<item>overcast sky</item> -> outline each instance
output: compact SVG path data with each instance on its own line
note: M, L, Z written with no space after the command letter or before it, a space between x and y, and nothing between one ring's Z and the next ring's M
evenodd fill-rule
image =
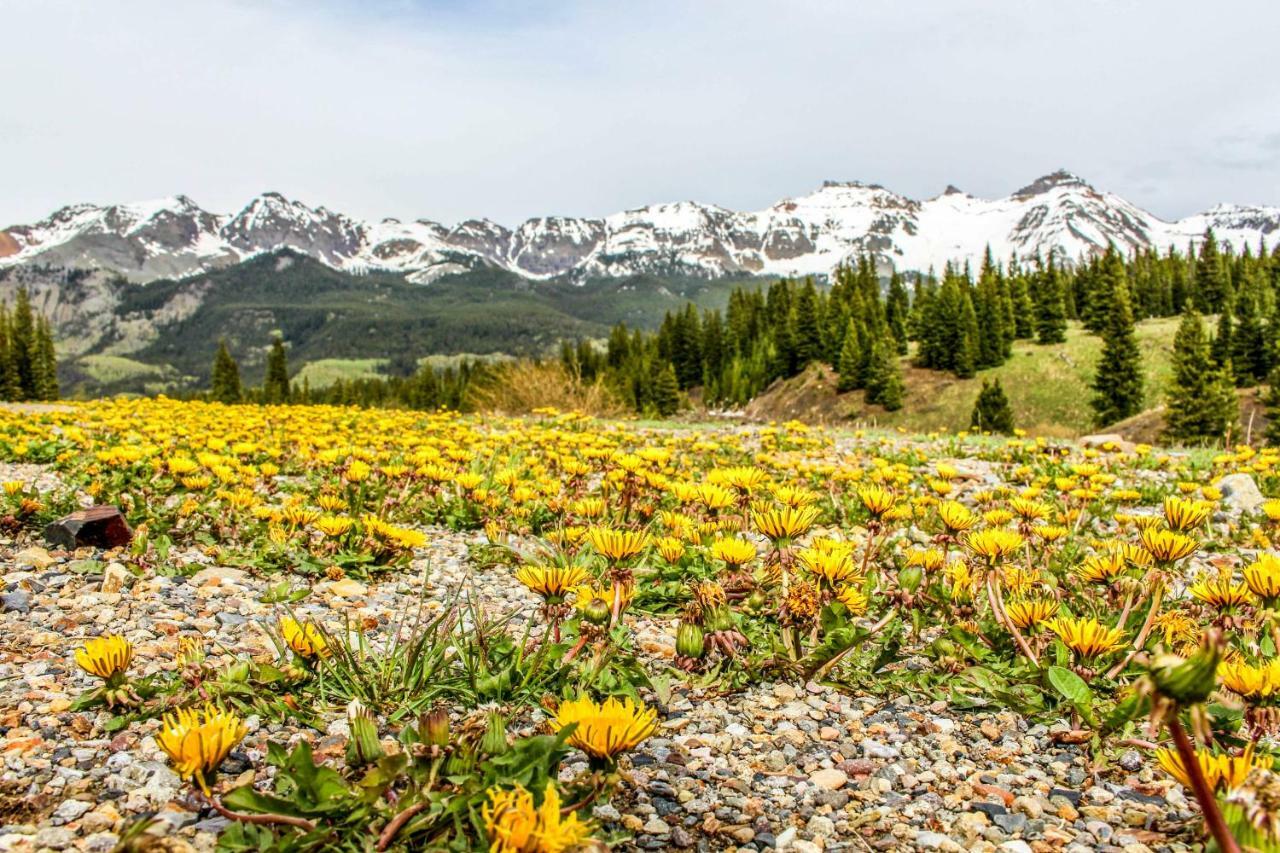
M976 195L1001 196L1062 166L1169 219L1225 202L1280 204L1280 90L1275 73L1280 4L1266 1L964 0L725 0L413 2L248 2L0 0L0 158L0 225L31 221L66 203L128 201L185 193L210 210L234 211L259 192L271 190L363 217L431 218L448 223L479 215L510 223L538 214L600 215L652 202L694 199L749 210L810 191L824 179L872 181L919 199L935 195L950 182Z

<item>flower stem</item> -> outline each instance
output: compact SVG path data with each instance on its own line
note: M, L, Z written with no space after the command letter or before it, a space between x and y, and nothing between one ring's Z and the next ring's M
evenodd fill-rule
M1225 823L1214 796L1204 776L1194 748L1180 722L1175 711L1167 716L1167 724L1173 739L1183 767L1185 768L1194 794L1200 806L1207 825L1218 846L1221 853L1241 853L1240 848Z

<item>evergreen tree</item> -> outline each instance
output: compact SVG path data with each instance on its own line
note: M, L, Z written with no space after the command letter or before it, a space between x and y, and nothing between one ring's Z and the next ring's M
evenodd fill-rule
M1200 316L1192 309L1184 315L1175 336L1172 359L1172 377L1168 391L1164 435L1165 439L1184 443L1221 440L1228 429L1237 419L1237 401L1227 372L1214 364Z
M984 378L981 390L972 409L970 425L972 429L1012 435L1014 429L1012 408L998 378L989 381Z
M44 401L58 400L60 391L55 346L53 341L51 325L46 317L41 316L36 324L35 347L33 354L33 378L32 399Z
M888 411L896 411L903 406L904 385L894 343L892 336L886 335L878 338L872 346L872 366L868 376L866 398L868 403L881 405Z
M282 336L278 334L273 337L273 341L267 358L266 373L263 386L263 401L268 404L278 404L290 402L290 386L288 374L287 356Z
M1205 232L1195 266L1193 300L1197 311L1201 313L1216 313L1223 310L1228 301L1230 293L1230 283L1218 247L1215 235L1211 229Z
M1042 344L1063 343L1066 339L1066 314L1060 277L1052 253L1050 253L1047 265L1040 276L1036 290L1035 314L1037 341Z
M812 279L807 279L805 284L800 290L795 302L795 345L797 369L802 369L813 361L822 360L824 354L823 350L817 293Z
M7 304L0 302L0 400L15 401L20 399L21 389L14 350L12 343L12 328Z
M1218 323L1216 333L1210 344L1210 352L1214 363L1219 367L1229 368L1233 350L1234 324L1232 312L1228 306L1223 306Z
M858 327L854 320L850 320L847 324L847 328L844 338L837 367L839 377L837 391L846 392L861 387L859 373L862 348Z
M1269 373L1271 352L1267 339L1266 330L1258 311L1257 301L1252 293L1242 292L1237 298L1237 325L1232 335L1231 360L1236 387L1246 387L1263 381Z
M891 278L885 306L885 318L895 343L896 350L899 355L905 355L908 351L908 319L911 309L909 297L901 276L895 270Z
M219 345L213 360L210 399L226 404L235 404L241 402L242 390L238 364L229 352L225 338L219 340Z
M652 364L652 370L650 375L651 385L649 392L650 403L656 414L662 417L670 416L679 410L680 406L679 385L673 368L670 363L656 358Z
M1123 279L1115 282L1107 325L1103 338L1103 350L1092 387L1095 393L1092 403L1095 413L1095 421L1100 425L1110 424L1127 418L1141 411L1143 403L1143 381L1140 352L1136 339L1127 286Z
M1033 339L1036 335L1036 307L1030 295L1030 285L1026 274L1020 274L1010 279L1014 311L1014 318L1015 336L1019 339Z
M28 290L23 287L18 290L10 327L9 344L17 378L18 391L16 399L27 400L35 398L35 325Z

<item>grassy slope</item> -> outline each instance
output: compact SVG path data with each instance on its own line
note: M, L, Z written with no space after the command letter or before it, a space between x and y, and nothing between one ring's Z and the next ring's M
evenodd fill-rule
M904 409L889 416L882 412L875 419L884 424L922 430L966 428L982 379L998 377L1008 396L1019 426L1039 435L1080 435L1093 429L1090 386L1102 348L1102 340L1073 323L1064 345L1042 346L1028 342L1016 342L1012 357L1002 366L984 371L971 380L959 380L949 375L916 369L904 363L908 390ZM1137 337L1141 349L1145 376L1146 408L1155 408L1162 400L1169 375L1172 344L1179 317L1150 320L1137 324Z
M1017 342L1010 360L971 379L958 379L950 374L914 368L906 357L902 360L907 389L904 408L893 413L865 404L863 391L835 394L835 373L828 368L812 368L800 376L775 385L746 408L749 416L756 419L798 419L835 424L857 423L922 432L938 430L957 431L968 427L971 410L984 378L998 377L1009 396L1016 424L1032 433L1053 436L1075 436L1093 431L1090 385L1102 347L1101 340L1073 324L1063 345L1041 346L1028 342ZM1143 358L1147 409L1160 405L1169 374L1172 343L1179 318L1168 318L1138 323L1137 335Z

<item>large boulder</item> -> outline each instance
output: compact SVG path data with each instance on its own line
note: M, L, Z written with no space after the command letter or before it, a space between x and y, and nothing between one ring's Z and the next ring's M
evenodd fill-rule
M1251 512L1256 510L1267 500L1262 494L1252 476L1244 473L1236 473L1221 478L1214 485L1222 492L1224 505L1228 510L1236 512Z
M72 513L47 525L44 531L44 538L49 545L68 550L89 546L107 549L120 547L131 542L132 533L121 511L113 506L98 505Z

